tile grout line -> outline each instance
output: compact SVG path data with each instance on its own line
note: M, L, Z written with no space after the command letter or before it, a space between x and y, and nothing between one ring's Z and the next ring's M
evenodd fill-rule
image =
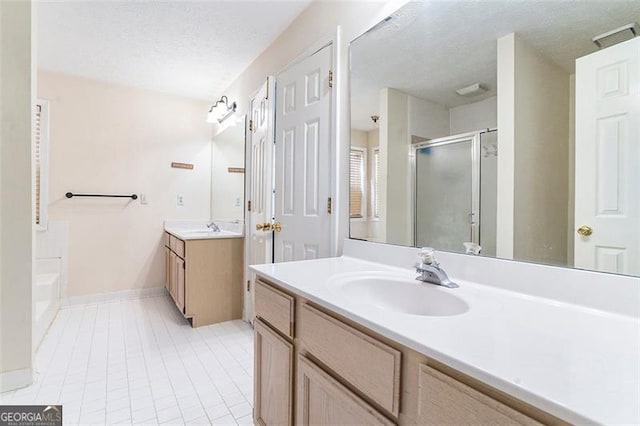
M81 334L83 321L87 313L87 309L83 306L81 316L77 326L75 330L75 336L71 351L71 354L68 359L67 368L65 372L65 377L62 384L61 389L61 396L68 378L72 363L73 355L78 347L78 342ZM84 391L86 384L86 371L83 380L82 393L84 398ZM78 414L78 422L79 420L82 408L82 398L79 405ZM69 321L71 321L71 316L69 316ZM66 331L66 325L65 328Z
M160 315L159 315L162 325L171 339L173 347L175 347L175 344L165 323L164 318ZM173 392L174 398L176 395L175 388L170 376L168 376L170 385ZM180 415L182 419L182 423L184 424L184 416L182 412L182 408L180 406L177 402L177 396L176 401ZM161 350L161 358L166 371L169 373L166 365L165 358ZM158 311L155 298L154 297L153 304L153 310L157 312ZM154 331L152 327L153 334L154 332L154 337L156 336L155 329ZM182 365L182 360L178 357L180 360Z
M211 419L208 414L206 410L205 406L197 390L195 393L202 408L205 414L210 424L216 419ZM181 357L178 357L184 369L190 382L195 391L196 388L191 377L187 371L187 369ZM202 364L198 356L196 351L193 352L196 356L203 369L209 378L212 384L214 383L206 370ZM169 333L169 337L170 337L175 347L175 341L174 341L172 333ZM193 346L191 344L191 340L187 338L189 345L193 350ZM159 303L165 303L166 307L166 299ZM178 406L182 413L182 410L179 403ZM157 304L158 300L155 300L156 304ZM183 418L184 422L184 414L182 414ZM165 323L165 328L167 328ZM164 324L164 317L163 322Z
M109 351L110 346L109 346L111 330L110 320L111 318L111 311L110 306L107 310L107 314L106 325L107 329L106 336L107 334L106 349L106 359L105 372L106 374L104 384L105 391L104 416L104 424L107 425L107 413L108 391L109 364L109 357L110 349Z
M129 383L129 362L127 354L127 349L125 327L125 304L124 302L120 304L120 310L122 338L122 342L124 350L125 369L126 373L127 385L127 391L129 406L129 412L132 425L133 423L133 410L131 402L131 391ZM146 363L145 365L145 372L146 370Z
M62 404L61 399L65 383L67 382L67 379L71 365L71 361L72 357L70 356L68 359L67 365L65 369L65 373L64 378L61 384L60 389L59 399ZM73 340L72 351L72 355L75 350L80 332L82 322L81 320L75 330L75 337ZM71 320L71 315L67 315L67 320L64 325L63 332L67 330L68 324ZM56 353L61 342L60 338L56 345ZM83 307L81 318L83 318L85 314L85 310Z
M154 415L158 424L159 422L157 411L156 401L153 395L153 388L149 379L149 374L147 362L147 358L140 334L140 328L143 324L145 317L146 319L144 306L139 313L133 309L132 310L133 317L136 324L136 329L142 355L144 361L145 375L148 384L151 391L151 397L153 405L154 411ZM133 413L133 408L132 411L132 424L134 424ZM127 371L127 383L129 387L128 374L128 369ZM140 316L142 316L142 321L140 321Z
M153 326L153 322L149 321L150 326L150 330L154 337L155 341L159 351L160 358L162 362L165 372L167 372L167 376L169 377L169 384L171 388L172 392L175 398L175 389L169 375L168 374L169 370L167 368L165 360L165 355L162 350L161 346L158 343L158 337L155 330ZM177 404L180 412L180 416L182 417L182 412L180 409L179 404ZM158 411L156 407L156 415ZM154 400L154 407L155 405L155 398ZM163 323L164 326L164 320ZM159 423L159 417L158 420ZM176 401L177 403L177 398ZM184 424L184 419L183 422Z
M80 406L81 407L78 421L81 423L80 421L82 417L84 402L84 400L86 393L87 378L92 350L94 335L95 325L97 321L98 316L96 308L96 312L93 324L90 342L89 347L89 351L87 357L87 364L84 379L83 396L81 401ZM87 309L85 306L85 310Z
M41 386L48 375L49 371L49 367L53 361L55 355L58 351L60 346L60 339L58 339L55 344L46 366L45 365L42 369L46 371L41 375L40 372L40 368L36 367L36 371L35 372L39 378L41 377ZM66 329L69 320L69 316L67 316L66 320L60 327L63 329L58 333L63 334ZM52 328L50 325L43 337L41 343L41 348L46 336L51 332ZM59 401L62 390L62 384L57 398L55 402L57 403ZM64 373L66 377L68 367L68 363L66 367ZM38 389L38 396L42 388L41 387ZM37 353L35 357L35 362L37 362ZM35 385L36 381L32 384Z

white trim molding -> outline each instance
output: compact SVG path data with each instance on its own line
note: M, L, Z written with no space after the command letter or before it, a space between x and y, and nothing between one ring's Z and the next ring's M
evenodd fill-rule
M161 296L167 293L165 287L154 287L150 288L146 288L128 290L113 292L96 294L83 296L78 296L68 297L61 301L61 308L65 307L106 302L154 297Z

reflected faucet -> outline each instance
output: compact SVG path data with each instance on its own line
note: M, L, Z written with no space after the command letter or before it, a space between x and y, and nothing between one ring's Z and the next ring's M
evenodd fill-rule
M460 286L450 280L444 270L440 268L439 264L435 259L434 249L427 247L423 247L418 253L419 262L416 265L416 271L420 274L415 279L423 282L443 286L449 288L456 288Z
M212 232L220 232L220 228L219 227L216 223L212 221L206 225Z

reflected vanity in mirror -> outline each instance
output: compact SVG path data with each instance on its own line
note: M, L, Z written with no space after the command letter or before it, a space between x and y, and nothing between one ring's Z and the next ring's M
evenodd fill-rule
M640 36L640 3L636 1L598 2L567 2L509 1L478 2L454 1L410 2L352 42L350 48L351 86L350 237L407 246L429 246L442 250L486 256L640 276Z

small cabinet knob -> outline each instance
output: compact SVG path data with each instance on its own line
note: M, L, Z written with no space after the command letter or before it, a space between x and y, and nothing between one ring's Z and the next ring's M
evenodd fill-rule
M588 236L592 235L593 231L594 230L590 227L586 225L582 225L577 229L577 233L582 236Z

